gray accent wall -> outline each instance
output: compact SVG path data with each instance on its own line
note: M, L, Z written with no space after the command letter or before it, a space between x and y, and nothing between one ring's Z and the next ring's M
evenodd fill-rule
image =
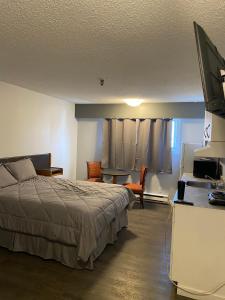
M76 104L75 117L78 118L180 118L193 118L204 118L205 110L204 102L169 102L167 103L144 103L137 107L131 107L125 104Z

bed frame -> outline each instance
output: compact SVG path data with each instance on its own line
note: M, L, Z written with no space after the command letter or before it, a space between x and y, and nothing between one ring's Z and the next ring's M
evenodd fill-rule
M4 158L0 158L0 165L1 163L14 162L22 159L29 158L32 160L32 161L36 170L45 169L49 169L51 166L51 153L46 153L46 154L28 155L22 156L8 157Z

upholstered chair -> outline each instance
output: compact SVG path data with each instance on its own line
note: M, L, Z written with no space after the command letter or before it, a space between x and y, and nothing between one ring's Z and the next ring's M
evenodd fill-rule
M89 161L91 162L87 162L87 179L88 181L97 182L103 182L102 178L101 167L101 161Z
M133 194L138 194L140 197L140 204L143 209L144 207L144 202L143 197L145 185L145 179L147 172L147 167L143 166L141 166L140 173L140 181L137 183L125 183L124 186L130 189L135 193Z

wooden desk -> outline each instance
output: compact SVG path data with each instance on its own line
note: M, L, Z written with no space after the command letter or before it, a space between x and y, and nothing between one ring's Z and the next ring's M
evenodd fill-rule
M117 177L120 176L128 176L131 174L129 173L131 172L122 170L114 169L102 169L102 174L105 175L112 176L112 183L115 184L117 183Z
M39 175L46 176L52 176L63 175L63 168L55 167L51 167L49 168L35 170L37 171L35 172Z

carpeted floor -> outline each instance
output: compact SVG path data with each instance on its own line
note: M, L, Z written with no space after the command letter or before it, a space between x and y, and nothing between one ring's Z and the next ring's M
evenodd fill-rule
M0 300L19 300L23 299L32 300L63 300L61 299L70 300L116 300L120 299L127 300L181 300L188 299L176 296L175 289L169 281L167 275L167 267L169 259L168 243L165 250L165 240L166 220L169 213L169 208L167 205L148 203L144 209L140 209L138 204L129 214L129 227L120 232L117 244L108 246L100 257L96 262L94 271L88 271L84 270L80 271L71 269L53 261L45 261L40 258L21 253L13 253L0 247ZM169 242L169 235L167 241Z

